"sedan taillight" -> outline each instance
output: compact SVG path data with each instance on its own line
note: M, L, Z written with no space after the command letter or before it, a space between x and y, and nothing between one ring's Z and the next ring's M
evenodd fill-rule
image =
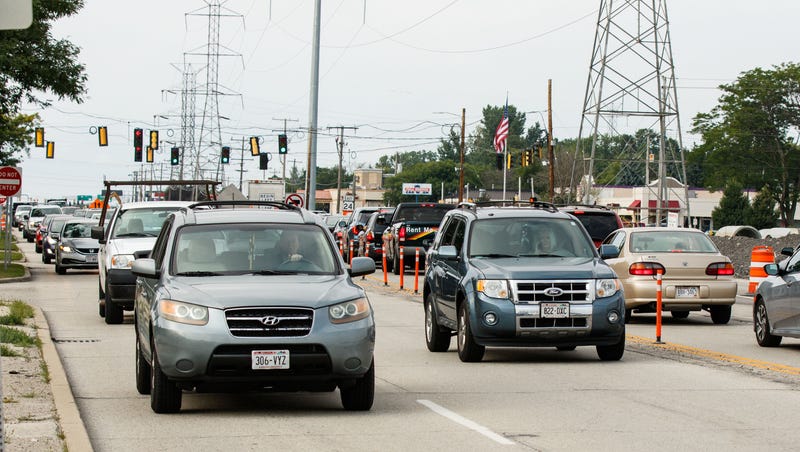
M706 275L713 276L731 276L735 274L735 270L732 264L728 262L720 262L718 263L713 263L708 266L705 271Z
M373 236L372 232L368 232L366 237L367 241L371 241L370 242L374 240L374 234Z
M632 264L629 268L629 274L637 276L655 276L660 269L662 275L666 273L664 266L662 264L654 262L637 262Z

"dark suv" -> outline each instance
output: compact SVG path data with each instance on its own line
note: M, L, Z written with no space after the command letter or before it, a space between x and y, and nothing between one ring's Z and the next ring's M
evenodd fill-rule
M598 253L585 229L573 216L559 211L550 204L534 202L531 206L517 207L462 205L446 214L429 254L423 293L424 299L426 340L429 351L442 352L448 350L452 334L457 336L459 358L464 362L481 361L486 346L518 346L555 347L560 350L571 350L578 346L594 345L601 360L619 360L623 356L625 343L625 305L622 287L615 273L602 259L618 249L612 245L603 245Z
M602 241L612 232L625 226L617 213L604 206L575 204L575 205L560 206L559 210L572 214L581 222L591 237L596 247L599 247Z

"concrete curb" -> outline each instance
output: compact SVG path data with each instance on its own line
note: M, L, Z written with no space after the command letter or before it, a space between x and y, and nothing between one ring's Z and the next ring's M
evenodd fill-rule
M67 449L71 452L89 452L93 451L85 426L82 420L60 359L57 353L46 318L40 308L34 306L37 332L42 344L42 355L47 366L50 378L50 384L58 417L58 423L63 433Z
M21 282L28 281L32 279L31 274L27 266L20 263L23 267L24 271L24 275L19 277L9 278L0 278L0 284L5 283Z

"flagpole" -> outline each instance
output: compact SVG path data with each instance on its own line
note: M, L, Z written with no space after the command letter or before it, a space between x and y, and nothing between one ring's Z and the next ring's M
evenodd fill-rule
M503 196L502 200L506 202L506 187L508 159L508 145L510 137L510 119L509 117L508 128L508 134L504 142L503 159ZM505 103L504 115L507 114L508 104L508 93L507 91L506 105Z

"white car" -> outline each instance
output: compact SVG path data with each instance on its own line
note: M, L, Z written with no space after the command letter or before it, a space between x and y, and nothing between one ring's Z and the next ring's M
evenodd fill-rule
M167 216L172 212L186 207L191 203L187 201L156 201L128 203L120 206L106 218L107 227L102 224L92 228L92 237L98 240L100 244L98 256L99 282L99 315L104 318L107 324L122 324L124 310L132 310L134 305L134 295L136 284L136 276L131 273L131 267L136 257L145 257L149 254Z

